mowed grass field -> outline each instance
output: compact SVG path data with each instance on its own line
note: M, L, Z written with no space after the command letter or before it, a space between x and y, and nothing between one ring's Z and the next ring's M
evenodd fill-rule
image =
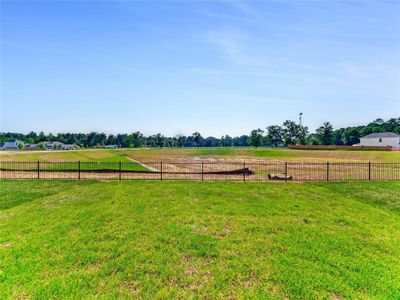
M40 299L53 298L159 298L251 298L274 299L400 299L400 182L319 183L285 184L171 182L22 181L1 180L0 188L0 298Z
M213 148L174 148L152 149L141 148L135 149L94 149L71 151L0 151L0 161L97 161L108 162L129 161L128 158L146 162L173 161L177 162L208 161L292 161L319 162L386 162L396 162L400 161L400 151L366 151L332 150L301 150L262 148L220 147Z
M84 150L72 150L64 151L60 150L36 151L0 151L0 161L28 161L55 162L75 162L80 161L91 162L95 162L99 161L104 162L128 162L130 161L123 152L109 149L86 149Z
M121 151L110 150L106 149L87 149L89 150L65 151L6 151L0 152L0 162L7 162L0 165L0 167L6 169L16 169L33 170L37 169L36 161L41 162L41 170L73 170L77 171L78 169L91 171L98 170L119 170L120 167L124 171L148 171L148 168L128 158L126 154ZM32 164L14 164L11 162L32 162ZM64 162L64 164L52 164L52 162Z

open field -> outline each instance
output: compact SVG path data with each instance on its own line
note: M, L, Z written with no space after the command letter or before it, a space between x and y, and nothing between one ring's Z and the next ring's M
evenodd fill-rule
M203 161L207 162L224 161L236 161L241 162L246 161L250 162L279 161L336 162L350 161L353 162L395 162L400 161L400 151L354 151L332 150L302 150L282 149L260 148L220 147L222 148L175 148L153 149L140 148L136 149L95 149L71 151L31 151L0 151L0 161L90 161L106 161L110 162L123 161L127 161L127 156L140 161L153 162L165 161L182 162L195 162Z
M0 178L95 179L158 179L162 178L167 179L216 180L267 181L269 174L288 174L295 181L362 180L400 180L400 152L356 151L324 151L256 148L237 148L233 148L137 149L101 149L97 150L26 152L0 152ZM232 171L237 174L220 174ZM42 170L42 175L38 174L38 169ZM41 161L38 166L37 160Z
M393 162L400 161L400 152L392 151L368 151L318 150L296 150L288 149L254 148L250 147L246 148L234 147L222 147L220 148L188 148L180 149L176 148L154 149L139 149L117 150L131 157L141 161L191 161L207 161L211 162L218 161L236 161L241 162L245 161L252 162L275 161L284 161L333 162L366 162L370 161L379 162Z
M169 182L17 181L2 180L0 184L0 298L80 298L89 296L104 298L183 298L194 297L219 298L328 299L355 298L400 299L400 182L278 184Z

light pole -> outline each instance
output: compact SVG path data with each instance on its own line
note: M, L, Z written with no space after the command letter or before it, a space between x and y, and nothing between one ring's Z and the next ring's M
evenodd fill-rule
M299 125L302 126L302 117L303 113L301 113L303 112L299 113Z

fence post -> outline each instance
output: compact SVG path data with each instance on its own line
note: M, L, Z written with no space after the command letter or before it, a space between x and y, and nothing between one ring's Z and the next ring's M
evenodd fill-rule
M119 161L119 181L121 181L121 169L122 171L121 165L121 161Z
M288 164L289 163L285 162L285 182L287 182L288 168Z
M203 183L204 179L204 164L202 160L201 165L201 173L202 177L201 175L201 180Z
M368 162L368 180L371 180L371 162Z
M78 180L82 179L81 178L81 163L82 162L78 161Z
M160 165L160 179L162 182L163 178L163 163L161 160Z
M326 168L327 166L326 170L327 174L326 175L326 180L329 181L329 162L327 162Z
M243 182L247 181L246 180L246 173L245 172L246 164L244 161L243 166Z
M37 179L40 179L40 163L41 162L37 161Z

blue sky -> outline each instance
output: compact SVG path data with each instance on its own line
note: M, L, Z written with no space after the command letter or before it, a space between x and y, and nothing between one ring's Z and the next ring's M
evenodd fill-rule
M299 111L304 113L304 124L313 129L328 120L336 127L362 124L380 117L387 118L400 116L400 2L346 1L260 1L256 2L238 1L147 2L129 1L26 1L1 1L1 131L88 132L92 130L110 133L140 131L149 134L160 132L167 135L190 134L198 129L203 135L246 134L252 129L281 123L287 119L297 120Z

